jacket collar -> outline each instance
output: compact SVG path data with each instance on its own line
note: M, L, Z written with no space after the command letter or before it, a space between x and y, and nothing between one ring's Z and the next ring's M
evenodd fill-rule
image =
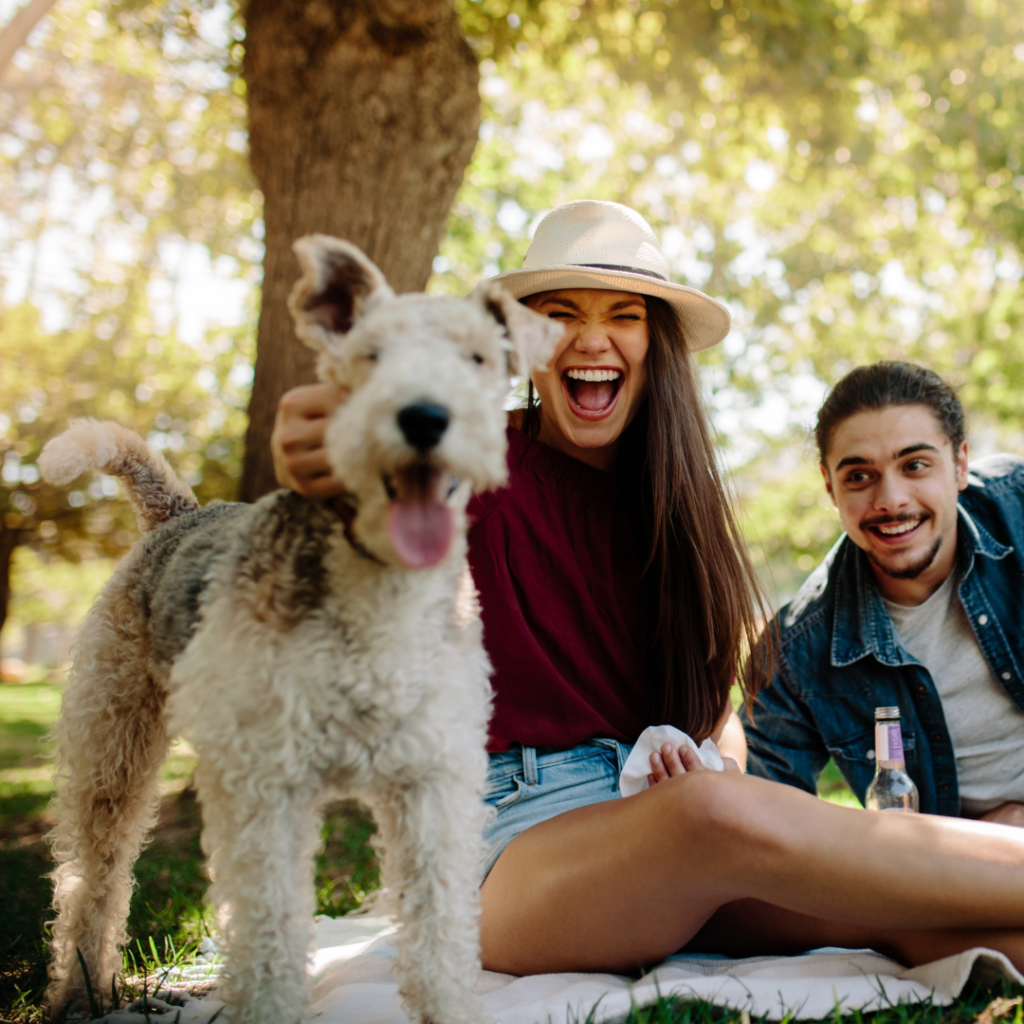
M844 537L841 549L837 552L834 614L831 653L831 664L836 667L847 666L871 654L885 665L894 666L910 663L913 659L899 644L889 614L885 607L866 556L848 537ZM976 555L1000 561L1014 549L1000 543L958 504L959 522L957 542L959 564L962 568L961 587L972 572Z

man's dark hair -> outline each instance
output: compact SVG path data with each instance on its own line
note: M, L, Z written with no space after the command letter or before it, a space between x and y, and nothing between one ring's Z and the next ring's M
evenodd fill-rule
M854 369L837 383L819 411L815 433L821 463L826 464L826 453L838 426L849 417L862 411L879 410L892 406L920 404L930 408L956 453L965 438L965 425L963 409L954 389L933 371L915 364L895 361L884 361Z

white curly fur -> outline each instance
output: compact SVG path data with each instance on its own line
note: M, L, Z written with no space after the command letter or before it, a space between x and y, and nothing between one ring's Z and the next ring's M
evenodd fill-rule
M162 455L151 450L141 437L116 423L84 419L72 420L66 431L45 445L38 460L38 467L43 478L56 485L66 485L88 470L101 470L108 474L125 478L129 485L128 494L141 528L147 531L185 512L199 507L192 490L177 478Z
M56 735L58 769L54 933L49 1004L53 1013L86 1002L79 950L97 991L107 991L120 963L135 858L155 818L158 773L172 735L188 733L200 758L196 776L226 967L222 988L232 1024L303 1024L309 1020L308 961L313 931L313 862L323 801L343 794L364 800L376 815L384 883L400 923L400 993L416 1024L472 1024L481 1020L474 989L479 964L476 879L480 862L490 690L474 591L465 564L465 506L471 490L496 486L505 479L503 396L511 363L540 364L549 357L560 326L512 307L488 285L466 300L394 294L358 248L315 235L299 244L304 271L290 301L300 336L321 350L320 372L353 390L328 427L328 453L359 507L347 531L332 510L281 490L250 506L220 504L197 510L194 497L140 438L114 425L80 421L48 445L40 466L49 479L67 482L90 466L120 475L150 533L117 568L83 625ZM449 554L432 569L410 570L399 563L388 540L386 476L425 461L462 481L447 498L459 526ZM396 425L397 412L416 402L442 403L451 414L448 429L428 454L413 450Z

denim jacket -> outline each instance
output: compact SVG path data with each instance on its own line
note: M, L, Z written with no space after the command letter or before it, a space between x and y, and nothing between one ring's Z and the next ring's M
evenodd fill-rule
M749 747L748 772L815 792L817 778L831 756L861 802L874 773L874 707L900 706L906 767L918 787L922 812L958 816L960 808L956 760L939 695L929 672L901 646L864 554L844 534L790 603L780 609L770 628L777 633L773 678L755 699L753 715L742 712ZM999 454L972 463L967 490L960 493L958 535L959 595L989 668L1015 704L1024 711L1024 458Z

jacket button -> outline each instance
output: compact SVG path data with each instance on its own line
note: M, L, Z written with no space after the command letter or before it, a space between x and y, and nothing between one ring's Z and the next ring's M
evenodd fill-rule
M1001 674L1001 678L1005 681L1009 681L1012 677L1012 674L1007 671Z
M943 789L947 791L950 789L950 785L948 784L944 784Z
M941 734L939 733L935 733L934 735L934 739L938 741L939 740L941 740Z
M926 688L923 684L919 684L919 691L924 692Z
M984 626L989 622L987 614L981 614L977 620L979 625Z

